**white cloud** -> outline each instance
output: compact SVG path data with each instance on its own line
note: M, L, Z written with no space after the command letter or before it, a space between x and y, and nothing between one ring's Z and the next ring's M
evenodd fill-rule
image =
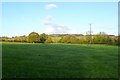
M44 32L48 34L53 33L57 34L64 33L68 33L69 32L69 28L66 26L62 24L58 24L50 23L52 24L45 25L45 31Z
M45 20L49 20L49 21L53 19L53 16L49 15L47 16L46 16Z
M51 26L46 26L46 28L44 32L44 33L48 33L47 34L55 32L54 28Z
M79 32L75 29L70 29L68 32L68 34L79 34Z
M51 34L51 33L54 34L52 33L57 34L69 34L67 33L72 34L77 33L77 30L68 28L71 26L67 27L69 26L62 24L57 24L53 22L53 16L49 16L51 15L47 16L46 15L44 22L44 24L45 28L44 33Z
M46 27L48 24L48 26L53 24L49 21L44 21L43 23Z
M43 24L46 25L51 25L53 18L51 15L47 15L49 16L46 16L44 21Z
M49 4L44 8L47 10L57 8L59 7L55 4Z
M54 29L55 30L54 33L68 33L69 29L66 25L62 24L53 24L52 26Z

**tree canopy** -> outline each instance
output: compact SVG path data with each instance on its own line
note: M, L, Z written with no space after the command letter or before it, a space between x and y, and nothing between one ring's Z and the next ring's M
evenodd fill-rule
M39 35L39 34L35 32L31 32L28 36L22 35L24 36L16 36L11 38L9 37L5 37L7 36L0 37L0 41L9 42L22 42L37 43L70 43L75 44L73 43L78 44L104 44L115 45L119 45L120 43L119 38L120 40L120 36L110 35L106 34L105 32L101 32L97 34L91 35L88 33L86 35L72 34L47 34L43 33Z
M33 43L37 43L41 40L39 38L39 34L35 32L31 32L28 36L28 42Z
M40 42L43 43L45 42L48 36L46 35L48 34L43 33L41 34L40 35Z

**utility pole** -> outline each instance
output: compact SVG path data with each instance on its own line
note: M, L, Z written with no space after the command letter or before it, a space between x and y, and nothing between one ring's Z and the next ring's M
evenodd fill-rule
M91 43L92 38L91 33L91 23L89 24L90 26L90 45Z

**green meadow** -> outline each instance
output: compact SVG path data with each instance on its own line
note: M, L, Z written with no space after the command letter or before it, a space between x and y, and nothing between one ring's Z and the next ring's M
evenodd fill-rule
M118 76L118 48L117 46L103 45L91 45L91 46L76 44L38 44L18 43L2 43L2 62L3 60L2 67L2 77L5 78L117 78Z

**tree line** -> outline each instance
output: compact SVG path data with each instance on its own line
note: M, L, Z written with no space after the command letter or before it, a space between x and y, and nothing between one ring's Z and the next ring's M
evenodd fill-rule
M91 35L87 34L86 35L72 34L52 34L50 35L43 33L39 35L39 34L35 32L31 32L28 36L18 36L10 38L8 37L0 37L0 41L11 42L20 42L35 43L64 43L79 44L104 44L115 45L119 45L119 39L117 38L120 38L119 36L109 35L105 34L107 33L101 32L95 35Z

